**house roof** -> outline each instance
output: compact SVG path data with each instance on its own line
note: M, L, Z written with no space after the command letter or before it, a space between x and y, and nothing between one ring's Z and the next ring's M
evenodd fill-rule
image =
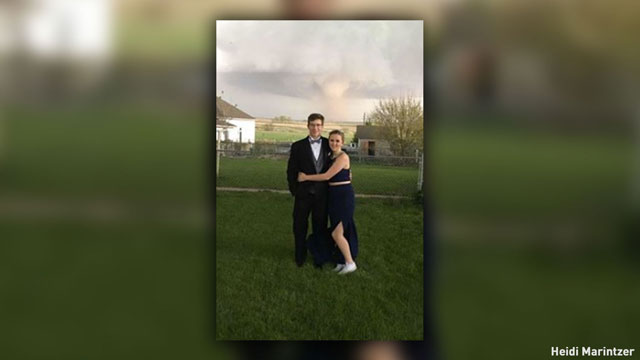
M378 139L380 138L379 131L379 127L370 125L358 125L356 128L356 134L355 134L358 139Z
M216 119L216 128L222 128L235 127L235 125L228 122L224 120L220 119Z
M235 106L225 101L219 96L216 99L216 118L240 118L253 119L255 118L239 109Z

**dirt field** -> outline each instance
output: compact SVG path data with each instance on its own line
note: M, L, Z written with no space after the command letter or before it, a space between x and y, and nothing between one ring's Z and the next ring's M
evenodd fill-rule
M306 121L298 121L294 120L285 122L279 121L274 121L270 119L262 118L256 118L256 128L257 136L256 140L281 140L283 135L284 134L295 139L304 137L307 133ZM331 130L338 129L345 133L345 142L350 143L356 130L356 126L360 123L341 123L325 121L323 135L326 137Z

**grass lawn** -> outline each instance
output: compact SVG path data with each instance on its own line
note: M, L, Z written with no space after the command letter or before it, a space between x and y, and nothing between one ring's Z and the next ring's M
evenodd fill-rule
M157 201L193 204L203 202L206 192L207 151L206 120L196 113L178 111L132 108L103 107L98 108L55 109L48 111L20 109L9 111L4 118L3 129L6 133L6 143L0 168L0 194L16 194L23 196L53 198L100 198L119 199L129 202L153 203Z
M421 339L423 334L422 209L407 201L395 201L375 199L357 199L355 219L360 241L359 268L355 273L343 276L333 273L328 265L321 271L314 268L309 258L304 268L297 268L293 259L293 238L291 220L293 201L290 196L270 193L238 193L218 192L216 210L216 333L218 339Z
M139 358L141 353L156 359L216 359L217 348L212 345L213 332L207 332L212 326L212 300L206 295L212 284L208 253L209 231L203 226L168 225L161 222L92 222L69 220L23 219L7 220L4 216L0 222L0 296L2 325L0 331L3 341L0 356L5 359L118 359Z
M264 141L287 142L293 142L302 139L307 133L296 131L292 132L288 131L272 131L262 130L256 129L256 141Z
M638 267L616 253L600 253L589 256L573 254L569 256L536 251L483 245L475 246L460 246L444 245L438 256L437 284L435 288L436 304L434 309L438 334L444 354L449 359L534 359L549 358L551 346L567 347L578 346L630 348L638 349L640 328L640 292Z
M264 141L291 142L296 141L308 136L308 130L306 126L306 121L300 121L285 123L274 122L270 120L258 120L256 123L256 141ZM345 142L350 143L353 138L358 123L333 123L326 120L324 127L323 136L328 137L329 132L335 129L339 129L343 131L345 135Z
M432 142L432 152L427 166L430 170L434 205L439 213L499 219L542 217L571 215L576 216L595 214L599 216L616 213L623 207L629 195L633 149L633 143L628 139L594 135L573 136L488 129L468 129L451 127L435 130Z
M439 239L435 293L436 299L435 314L444 355L449 359L500 358L536 359L550 357L550 346L638 347L637 335L640 331L640 311L635 304L640 303L639 271L637 265L618 248L622 237L620 221L628 207L633 144L627 139L600 135L559 135L496 129L472 129L451 127L438 129L433 136L431 168L435 211L439 218L455 224L457 228L472 228L463 236L442 235ZM473 231L475 224L492 228L494 232Z
M300 338L324 337L332 326L347 337L413 338L421 334L422 303L421 282L420 210L409 203L357 198L356 220L361 237L361 270L342 279L308 265L298 270L292 260L291 197L278 194L218 193L217 309L206 296L212 289L207 228L145 221L90 223L13 214L4 208L0 231L0 280L5 345L0 350L0 358L73 358L82 357L123 358L139 352L160 358L210 358L206 337L240 338L249 336L283 338L293 333ZM638 269L613 249L608 259L589 259L579 252L564 256L521 245L518 233L507 233L508 246L491 245L495 234L472 234L455 240L446 234L439 237L443 250L437 254L436 324L444 355L451 359L537 357L549 356L550 345L632 346L638 332ZM137 209L164 207L202 213L207 194L207 119L191 112L132 108L99 107L82 109L11 110L4 112L0 172L0 206L5 206L5 197L62 201L119 199ZM524 219L525 231L547 236L541 228L548 221L572 220L584 230L599 225L613 231L628 200L633 143L604 136L566 136L461 128L442 128L434 130L429 159L435 215L465 227L475 222L494 224L497 231ZM217 185L286 189L286 161L223 158ZM413 194L417 169L353 164L356 193ZM619 233L602 231L598 236L603 248L619 239ZM217 333L206 333L215 310L218 322ZM352 323L336 321L341 315L353 317ZM400 279L393 265L410 274ZM387 226L391 223L406 224L406 229ZM274 297L260 296L273 290ZM349 307L355 301L364 308ZM411 261L398 261L405 254Z
M216 186L280 189L284 190L288 189L286 175L287 159L248 159L221 157L220 174L217 180ZM418 168L387 166L378 166L353 163L352 168L353 184L356 194L382 194L413 195L416 190Z
M269 130L261 130L256 127L256 141L264 141L287 142L294 142L308 136L308 131L298 131L289 129L268 131ZM350 143L353 138L354 132L345 132L345 142ZM328 131L323 135L328 137Z

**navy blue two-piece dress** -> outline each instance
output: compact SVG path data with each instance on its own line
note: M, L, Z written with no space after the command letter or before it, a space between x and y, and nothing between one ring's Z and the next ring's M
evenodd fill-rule
M328 212L330 220L330 224L329 235L333 231L340 222L342 222L344 232L344 236L348 241L352 257L354 261L358 253L358 238L354 220L355 196L352 185L349 182L348 184L329 186L328 199ZM328 181L330 183L337 182L350 181L349 173L349 169L342 169ZM341 264L345 263L344 257L336 245L334 256L336 263Z

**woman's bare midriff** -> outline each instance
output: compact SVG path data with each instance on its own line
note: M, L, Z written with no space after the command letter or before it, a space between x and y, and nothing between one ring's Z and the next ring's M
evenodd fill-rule
M349 184L352 182L348 181L343 181L341 182L329 182L329 186L333 186Z

